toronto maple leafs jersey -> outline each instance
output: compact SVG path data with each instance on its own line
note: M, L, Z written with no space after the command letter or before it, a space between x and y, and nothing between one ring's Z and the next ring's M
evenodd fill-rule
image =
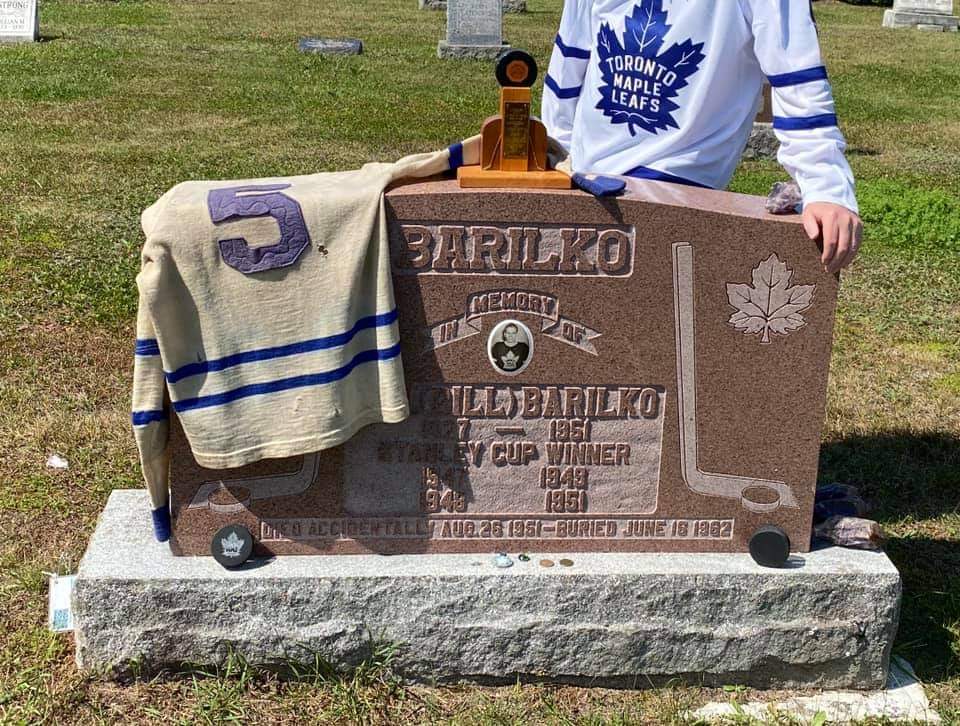
M837 123L832 94L808 0L565 0L562 18L544 85L542 117L549 134L568 149L574 171L619 174L712 188L724 188L731 179L757 114L764 78L773 89L773 127L780 143L779 161L799 184L805 203L832 202L857 212L852 173L843 153L846 145Z

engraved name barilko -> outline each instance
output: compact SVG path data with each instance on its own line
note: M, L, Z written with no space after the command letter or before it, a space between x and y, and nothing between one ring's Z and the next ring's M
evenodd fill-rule
M396 271L401 274L497 274L603 276L625 277L632 274L635 256L635 228L631 226L533 225L457 224L453 223L401 222L400 240L395 252Z

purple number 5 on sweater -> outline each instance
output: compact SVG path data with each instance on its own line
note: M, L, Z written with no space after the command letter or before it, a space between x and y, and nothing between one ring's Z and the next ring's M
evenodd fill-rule
M309 245L310 240L301 207L296 200L277 190L289 188L290 184L242 186L211 190L208 195L208 207L212 222L216 224L247 218L270 216L277 222L281 238L277 244L253 247L242 237L220 240L219 245L222 258L230 266L246 274L281 268L293 264Z

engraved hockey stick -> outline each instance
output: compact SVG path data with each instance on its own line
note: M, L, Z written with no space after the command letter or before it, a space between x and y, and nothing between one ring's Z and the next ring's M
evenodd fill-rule
M226 480L204 481L187 509L206 508L223 513L242 510L247 506L245 502L226 505L219 505L209 502L210 495L220 489L233 485L241 485L250 491L249 500L253 500L296 495L306 490L316 479L319 469L320 453L313 453L304 456L300 470L290 473L267 477L256 477Z
M684 481L691 490L700 494L738 499L746 509L756 512L770 512L782 506L795 508L799 506L793 492L785 482L706 472L699 469L697 440L693 268L693 249L690 243L680 242L673 245L677 363L678 403L681 467ZM767 489L777 495L773 502L757 502L743 495L748 489Z

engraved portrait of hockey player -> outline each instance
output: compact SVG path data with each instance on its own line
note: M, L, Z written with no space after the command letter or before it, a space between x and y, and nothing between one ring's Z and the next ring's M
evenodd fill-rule
M512 375L519 373L526 368L532 358L533 346L532 334L527 326L517 320L504 320L494 327L488 339L488 355L493 365L502 373Z

